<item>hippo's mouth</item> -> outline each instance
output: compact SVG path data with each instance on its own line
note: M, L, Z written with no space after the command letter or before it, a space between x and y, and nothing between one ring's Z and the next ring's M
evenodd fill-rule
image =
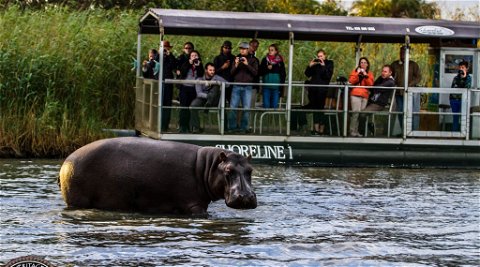
M257 201L255 193L251 192L253 193L237 194L231 194L225 197L225 201L227 206L231 208L238 209L255 209L257 206Z

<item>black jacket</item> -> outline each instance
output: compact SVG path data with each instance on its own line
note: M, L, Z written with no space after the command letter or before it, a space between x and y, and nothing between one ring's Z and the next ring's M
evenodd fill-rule
M387 105L393 91L392 89L371 88L370 91L369 103L371 103L379 105L384 107ZM395 80L391 77L385 79L381 76L375 80L374 85L374 86L389 87L395 87Z
M305 71L305 75L310 78L310 84L328 85L330 82L334 69L334 64L332 60L325 60L325 65L323 66L320 64L316 64L312 66L307 66L306 70Z
M214 58L214 64L216 72L216 76L217 75L223 78L227 81L233 81L231 73L232 66L235 64L235 56L231 54L227 56L222 53L221 53ZM230 60L230 67L226 69L220 69L222 66L227 60Z
M174 72L176 68L177 65L175 57L171 54L169 55L164 55L164 59L163 64L164 68L163 69L163 80L168 79L173 79L174 77ZM157 74L157 78L158 80L158 76Z
M187 60L180 68L180 73L181 71L180 78L181 79L188 79L187 75L188 75L189 70L194 69L195 71L194 76L195 74L194 80L204 75L204 68L202 63L201 63L197 66L196 66L192 64ZM190 86L194 86L193 84Z

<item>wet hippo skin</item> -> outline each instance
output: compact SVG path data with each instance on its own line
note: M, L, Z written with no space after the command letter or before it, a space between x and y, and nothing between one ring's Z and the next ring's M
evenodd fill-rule
M151 213L205 215L210 202L220 199L224 199L227 206L238 209L252 209L257 207L257 200L251 184L252 167L248 159L236 153L219 148L205 147L189 144L135 137L125 137L99 140L84 146L74 152L66 158L60 170L59 183L63 198L69 208L92 208L110 210L135 211Z

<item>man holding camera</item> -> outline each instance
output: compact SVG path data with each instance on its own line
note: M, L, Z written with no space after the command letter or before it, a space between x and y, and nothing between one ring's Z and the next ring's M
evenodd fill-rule
M459 68L458 74L454 78L452 82L452 88L471 88L472 82L471 76L468 73L468 69L469 65L467 61L463 61L459 63L458 70ZM461 94L450 94L449 98L450 100L450 106L453 113L457 113L461 111ZM452 131L460 131L460 125L459 121L460 119L460 115L453 115Z
M237 110L230 110L228 116L228 131L240 131L245 133L249 133L249 110L251 106L252 93L253 89L251 85L233 85L230 103L230 108L234 109L239 107L240 102L242 103L243 109L242 117L239 128L237 125ZM249 43L243 42L239 46L240 50L240 54L236 57L231 71L234 83L252 83L257 75L258 73L258 60L249 56Z

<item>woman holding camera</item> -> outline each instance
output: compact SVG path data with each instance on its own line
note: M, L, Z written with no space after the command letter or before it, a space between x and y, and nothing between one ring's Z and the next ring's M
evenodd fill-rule
M189 124L190 118L190 113L188 109L191 103L196 97L195 83L185 83L181 86L179 94L180 104L182 108L179 113L179 117L180 133L185 133L189 132L190 128ZM203 76L204 72L203 64L201 62L200 55L198 51L192 50L189 56L189 60L184 63L180 68L180 80L195 80L198 78Z
M362 87L355 87L351 90L350 95L351 111L352 111L350 119L350 136L355 137L362 137L358 130L358 120L359 114L358 112L364 110L368 102L369 94L369 89ZM365 57L361 57L359 61L358 65L351 73L349 79L349 83L355 86L372 86L374 83L374 77L373 73L369 69L369 60Z
M316 54L317 57L311 60L304 73L309 79L309 84L324 85L329 85L334 69L334 63L332 60L328 60L326 52L322 49L319 49ZM325 102L328 90L328 87L307 87L309 103L305 107L309 109L315 109L322 110L325 106ZM325 135L324 131L326 123L326 117L324 112L315 112L313 115L314 128L312 132L313 135Z

